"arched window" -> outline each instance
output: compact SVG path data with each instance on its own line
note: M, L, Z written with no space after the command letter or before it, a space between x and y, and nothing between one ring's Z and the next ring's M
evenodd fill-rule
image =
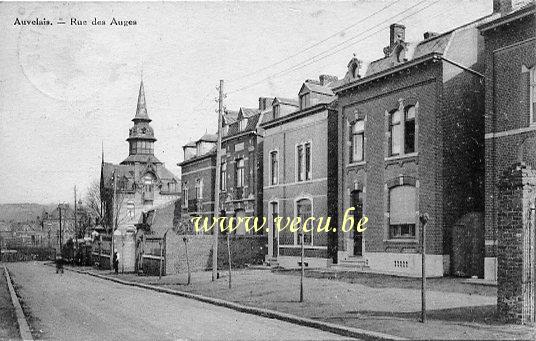
M415 231L416 221L415 217L416 211L416 190L414 186L406 185L392 187L389 191L389 239L414 239L416 235L416 229Z

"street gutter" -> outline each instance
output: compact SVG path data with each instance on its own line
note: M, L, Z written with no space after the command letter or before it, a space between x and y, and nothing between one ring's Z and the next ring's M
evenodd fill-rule
M65 269L82 274L88 275L102 279L111 281L125 285L143 288L159 292L183 297L207 303L232 309L237 311L279 320L291 323L309 327L329 332L343 336L366 340L408 340L401 337L391 335L357 328L347 327L331 323L315 320L273 310L247 306L232 302L191 293L166 288L123 280L116 278L76 269L69 267L65 267Z
M15 291L13 285L11 278L7 269L4 264L4 272L7 282L13 306L15 310L17 321L19 328L19 333L21 338L26 341L27 340L33 341L33 337L21 306Z

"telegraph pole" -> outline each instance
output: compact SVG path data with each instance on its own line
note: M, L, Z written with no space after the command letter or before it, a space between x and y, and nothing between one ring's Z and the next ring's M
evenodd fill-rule
M214 218L216 222L215 227L216 227L213 231L213 248L212 281L216 281L217 277L218 251L219 229L218 221L220 213L220 194L221 160L222 127L223 107L223 101L224 95L223 93L224 81L220 79L218 103L218 122L217 141L216 164L215 189L214 210Z
M116 205L117 185L115 168L112 174L113 174L113 192L112 213L112 227L111 236L110 263L110 270L113 270L113 265L114 243L114 234L116 227Z
M421 263L422 268L421 281L421 322L424 323L426 322L426 270L425 266L426 262L426 258L425 254L426 244L425 238L426 234L426 226L430 216L426 213L420 216L421 228Z
M61 204L58 205L59 215L59 249L61 257L63 256L62 251L62 219Z

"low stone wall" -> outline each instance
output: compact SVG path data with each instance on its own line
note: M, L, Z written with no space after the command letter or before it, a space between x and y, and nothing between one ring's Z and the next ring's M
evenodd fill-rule
M212 251L213 235L182 235L168 234L166 244L166 273L171 274L187 272L186 249L183 238L187 238L190 269L192 272L212 269ZM232 235L230 239L231 259L233 268L242 268L250 264L262 264L267 253L267 237L262 235ZM226 236L220 236L218 247L218 268L223 270L228 268L228 260L227 241Z

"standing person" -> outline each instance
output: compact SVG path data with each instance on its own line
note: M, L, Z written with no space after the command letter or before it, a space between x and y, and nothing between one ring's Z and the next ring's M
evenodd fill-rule
M118 274L118 264L119 262L118 255L117 251L114 251L113 258L113 267L116 274Z

